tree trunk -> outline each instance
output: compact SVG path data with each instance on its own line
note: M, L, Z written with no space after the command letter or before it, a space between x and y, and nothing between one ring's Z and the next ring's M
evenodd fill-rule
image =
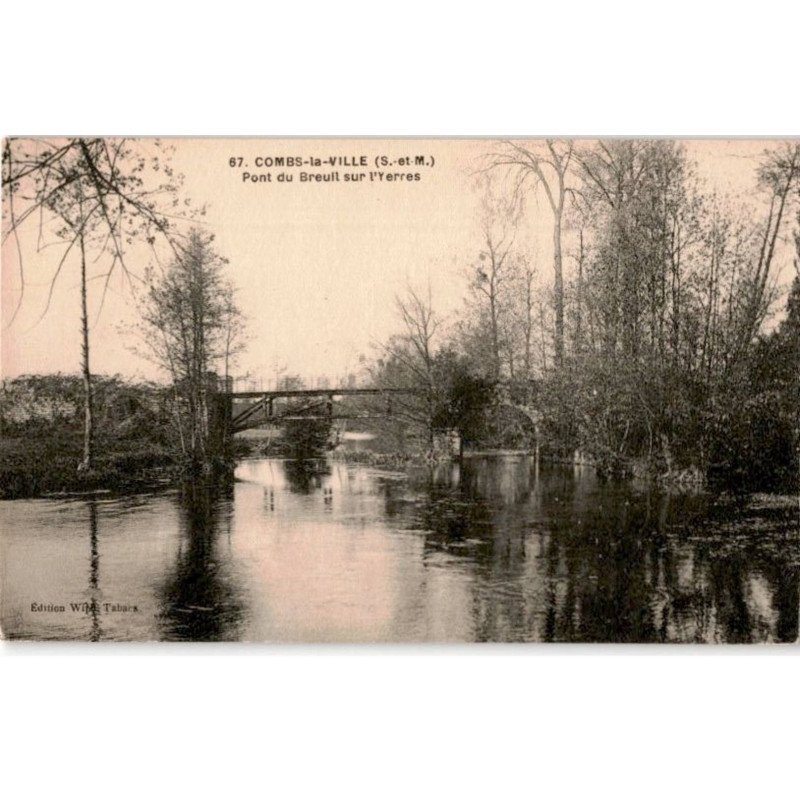
M85 246L83 232L79 236L81 262L81 326L82 330L81 365L84 393L84 438L83 457L78 467L79 471L86 471L92 468L94 427L93 420L93 398L92 383L89 360L89 342Z
M553 241L554 245L554 266L555 278L554 282L555 298L555 360L557 368L563 366L564 352L564 300L561 233L562 213L562 207L560 206L554 213Z
M492 340L493 376L495 380L499 380L501 372L501 364L499 334L499 327L497 311L497 301L494 286L492 286L490 297L490 316Z
M584 244L583 227L579 232L579 249L576 300L575 346L576 355L580 356L582 352L582 339L583 333L582 329L583 317L583 275L584 253Z
M526 275L526 282L525 286L526 290L525 300L526 304L525 308L526 312L524 332L525 336L524 367L526 381L531 379L532 361L533 312L532 283L532 276L529 270Z

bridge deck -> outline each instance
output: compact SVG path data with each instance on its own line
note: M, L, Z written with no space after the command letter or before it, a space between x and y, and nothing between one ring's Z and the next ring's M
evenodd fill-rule
M229 396L234 399L283 398L295 398L329 396L345 396L395 394L403 393L410 394L414 393L412 389L390 388L351 388L347 389L341 388L326 388L324 389L277 390L247 391L221 391L217 394Z

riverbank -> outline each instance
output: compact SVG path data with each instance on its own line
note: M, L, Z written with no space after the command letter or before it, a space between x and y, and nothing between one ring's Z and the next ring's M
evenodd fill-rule
M149 443L128 443L99 451L92 469L82 472L77 471L82 452L80 442L70 437L59 439L53 437L46 440L31 440L19 438L7 438L0 441L0 499L6 500L41 497L49 494L89 492L103 490L122 492L161 487L178 481L183 471L172 454Z

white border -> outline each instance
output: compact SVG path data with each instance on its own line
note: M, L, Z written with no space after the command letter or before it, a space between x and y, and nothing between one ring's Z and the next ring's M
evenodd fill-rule
M7 797L435 797L771 797L796 784L797 648L617 648L603 647L347 648L139 647L99 648L5 645L0 650L0 792ZM668 4L610 3L442 5L413 2L385 6L227 3L211 6L142 2L117 9L105 3L19 3L3 10L2 134L104 133L194 135L481 135L502 134L798 135L795 8L767 1L736 8L674 1Z

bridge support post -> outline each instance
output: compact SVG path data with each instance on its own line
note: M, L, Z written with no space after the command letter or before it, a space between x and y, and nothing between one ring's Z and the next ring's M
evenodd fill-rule
M231 462L233 453L232 442L233 435L232 422L233 401L231 393L230 378L220 379L215 373L209 372L207 378L208 439L209 445L209 455L214 462L225 464Z

